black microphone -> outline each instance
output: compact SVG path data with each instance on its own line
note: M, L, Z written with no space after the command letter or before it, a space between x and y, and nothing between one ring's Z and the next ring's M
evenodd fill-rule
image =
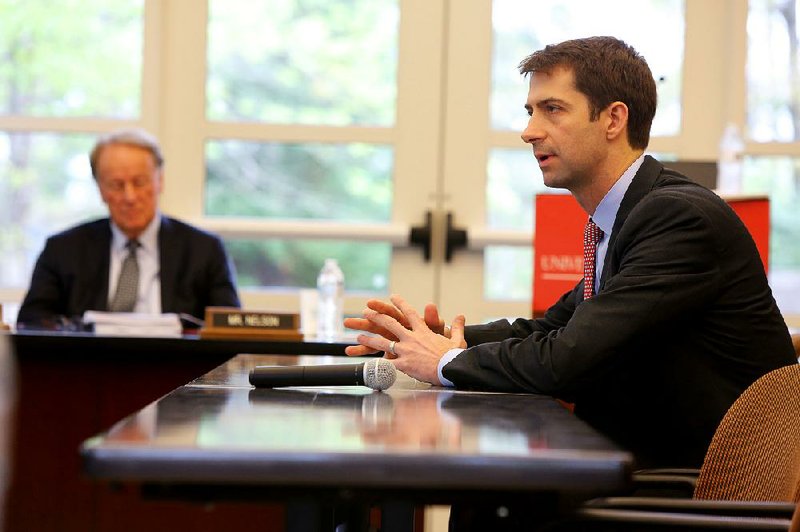
M384 390L388 388L395 382L396 372L394 365L388 360L381 358L374 358L362 364L336 365L282 366L257 366L250 372L249 381L253 386L269 388L293 386L343 386L362 385L377 390Z

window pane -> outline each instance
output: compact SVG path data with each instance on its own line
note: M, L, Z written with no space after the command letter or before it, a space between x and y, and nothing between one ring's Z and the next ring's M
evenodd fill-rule
M325 259L329 257L336 258L345 275L345 291L386 292L388 285L388 274L391 257L391 245L386 243L370 243L329 240L270 239L264 240L228 239L225 244L236 266L239 287L287 287L308 288L316 286L316 278Z
M744 193L769 194L771 226L770 241L770 282L782 313L800 314L800 248L797 244L800 240L800 211L796 208L800 201L800 158L784 157L744 157Z
M207 147L207 168L206 213L210 215L231 215L270 218L319 219L387 222L391 219L393 151L388 147L363 144L296 144L264 143L229 140L208 142Z
M102 215L106 212L90 172L88 153L94 141L94 136L21 133L0 132L0 219L0 225L4 228L0 235L0 286L28 286L32 266L43 246L44 239L51 233L83 220Z
M531 230L533 226L534 214L534 198L537 193L558 192L544 186L542 173L530 149L498 149L491 150L489 157L486 195L487 199L487 226L496 229Z
M140 97L143 33L143 0L36 0L16 1L0 0L0 114L61 117L88 116L120 118L139 117Z
M611 0L600 2L593 0L541 0L534 2L521 2L517 0L493 0L493 22L494 36L492 101L491 106L492 128L499 129L523 130L528 118L523 108L528 82L520 76L516 67L524 57L548 44L590 35L614 35L624 40L645 57L658 82L659 104L652 130L653 136L678 134L680 127L682 71L684 34L684 5L682 0L649 0L638 2L627 0ZM653 31L653 23L643 24L645 20L658 22L658 31Z
M750 0L747 26L748 36L748 58L746 68L748 101L747 118L750 138L763 142L800 140L800 93L797 89L800 79L800 43L797 17L800 1L792 0L777 2L773 0Z
M492 300L530 300L532 292L532 274L533 254L531 246L524 247L490 246L485 249L484 268L486 272L484 290L484 298Z
M398 0L266 0L255 2L248 0L211 0L209 4L207 106L208 117L213 120L252 121L322 125L366 125L391 126L395 120L398 14Z
M487 226L494 229L503 229L531 231L533 227L534 215L534 198L537 193L558 192L544 186L542 174L534 157L529 149L495 149L490 152L487 185ZM506 300L525 300L531 298L532 276L532 247L489 246L484 250L484 295L487 299Z

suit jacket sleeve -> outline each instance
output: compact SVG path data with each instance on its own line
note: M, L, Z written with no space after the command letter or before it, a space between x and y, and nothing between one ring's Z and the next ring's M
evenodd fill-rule
M211 255L211 261L209 267L209 285L208 306L223 306L240 307L240 301L237 293L234 270L231 260L226 251L222 242L219 238L214 238L214 250Z
M165 215L162 219L159 235L161 291L162 312L170 312L191 314L199 319L204 319L205 308L209 306L226 306L239 307L240 303L237 293L233 266L227 254L222 241L217 235L207 232Z
M587 384L597 382L621 363L620 358L637 343L649 338L679 334L669 329L669 324L696 313L720 288L718 258L731 251L721 248L722 239L713 237L724 228L718 227L713 212L709 213L690 199L674 193L660 192L650 194L636 206L620 229L614 246L605 260L618 261L619 269L605 283L600 293L586 301L580 301L582 282L549 310L543 320L518 320L500 333L501 326L491 325L487 328L496 335L488 342L469 348L444 367L443 375L460 387L507 391L528 391L571 398ZM485 327L467 333L468 345L487 338Z
M511 323L507 320L500 320L481 325L470 325L465 328L465 339L469 347L490 342L498 342L511 337L524 338L536 332L545 333L564 327L571 317L582 292L583 283L581 280L573 290L564 294L545 314L543 318L533 320L523 319L518 319Z
M80 317L87 310L106 310L108 295L109 246L111 239L111 231L107 217L79 225L49 237L35 265L29 289L18 313L18 323L36 325L39 321L51 326L50 321L61 316L72 318Z
M59 254L49 238L36 263L33 272L30 286L21 306L17 318L19 323L34 322L44 319L67 314L66 301L64 295L64 281L59 263Z

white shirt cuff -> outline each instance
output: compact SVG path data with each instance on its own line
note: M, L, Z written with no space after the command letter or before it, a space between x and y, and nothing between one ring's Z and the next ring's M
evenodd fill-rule
M445 353L439 362L438 367L438 377L443 386L450 387L454 387L454 383L450 381L443 376L443 370L444 366L450 362L462 352L466 349L460 348L453 348Z

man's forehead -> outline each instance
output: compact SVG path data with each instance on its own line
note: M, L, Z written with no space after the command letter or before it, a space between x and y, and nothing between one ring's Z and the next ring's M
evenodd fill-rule
M574 75L572 70L565 67L556 67L558 68L546 71L538 71L531 74L529 84L528 103L532 104L538 101L549 99L564 99L578 94L574 81Z

